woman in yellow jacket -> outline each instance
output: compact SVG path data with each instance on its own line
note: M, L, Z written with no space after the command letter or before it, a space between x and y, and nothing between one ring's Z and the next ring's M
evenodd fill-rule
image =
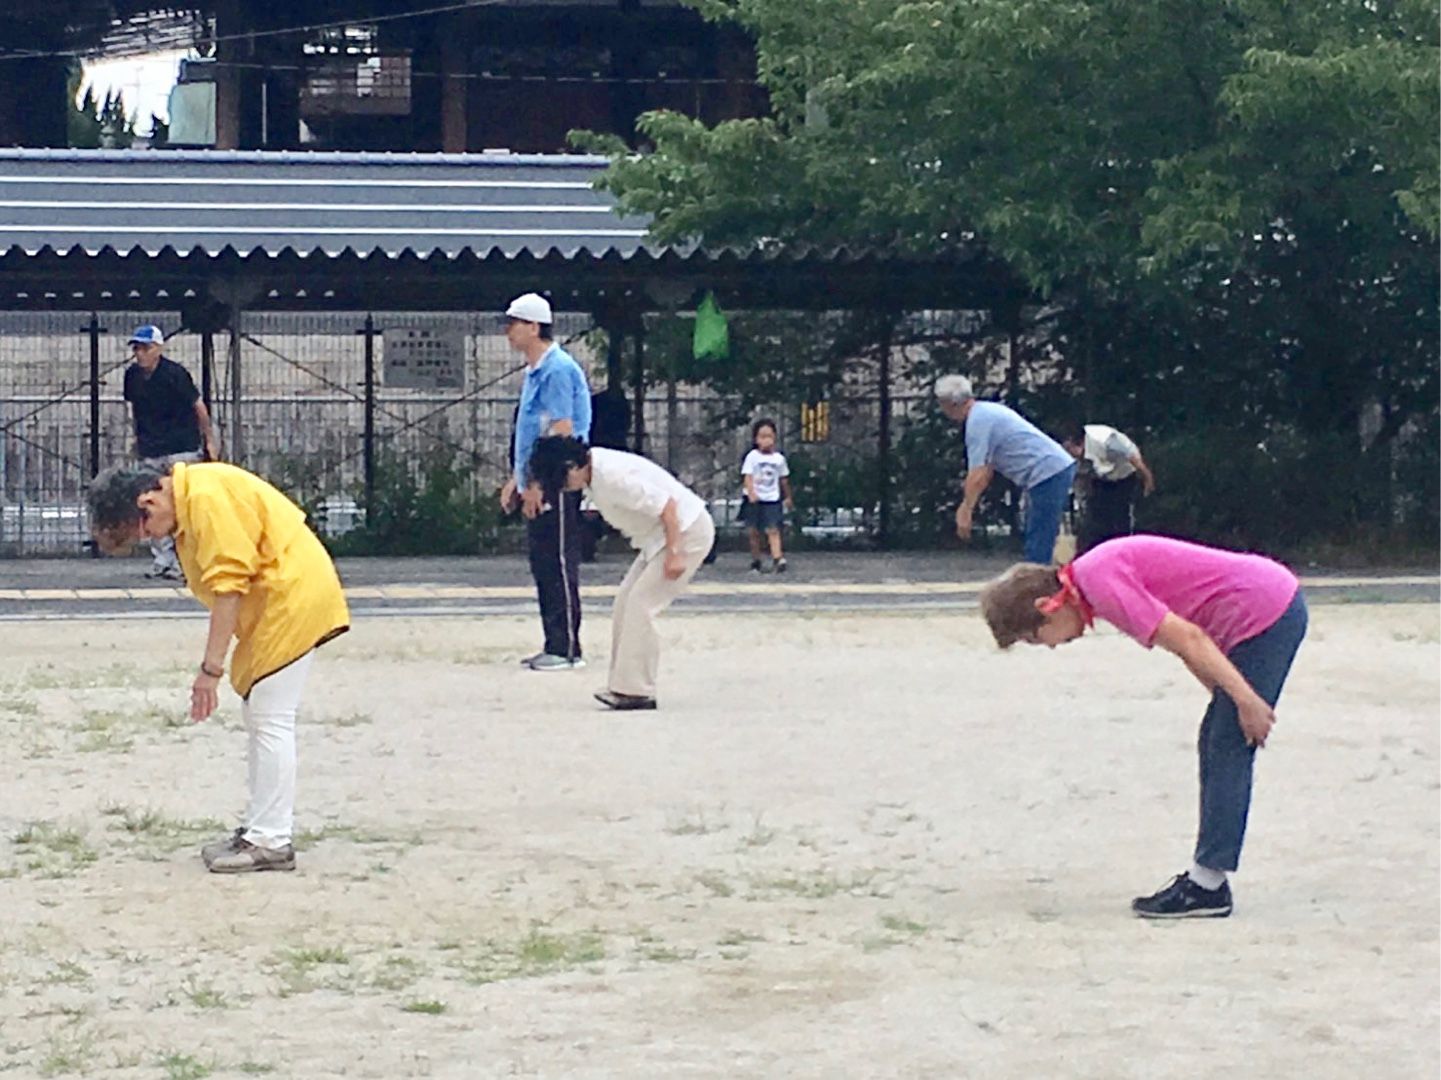
M142 462L117 466L95 477L89 493L90 527L100 547L110 553L124 552L141 540L172 536L189 589L211 611L205 651L191 690L191 718L198 723L214 712L232 638L237 642L230 663L230 683L242 699L248 738L249 802L242 825L234 834L201 850L208 869L219 874L295 868L292 834L296 773L295 718L315 649L348 629L348 609L334 565L297 506L264 480L235 466L219 463L160 465Z

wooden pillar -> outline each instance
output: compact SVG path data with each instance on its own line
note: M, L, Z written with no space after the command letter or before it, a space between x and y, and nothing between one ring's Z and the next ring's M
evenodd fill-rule
M441 83L441 151L447 153L465 153L469 147L468 130L469 60L470 21L459 15L453 15L436 24L443 28L440 45Z
M216 150L232 150L241 146L241 96L243 87L242 70L238 65L242 59L243 40L235 36L243 31L243 6L240 0L221 0L217 3L215 24L217 33L216 54L218 64L216 72Z

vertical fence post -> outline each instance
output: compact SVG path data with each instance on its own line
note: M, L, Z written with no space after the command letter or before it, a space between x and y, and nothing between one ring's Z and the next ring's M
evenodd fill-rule
M205 329L201 335L201 395L207 410L212 410L214 353L214 341L213 332L209 329Z
M363 456L365 519L369 526L373 521L375 482L375 368L374 345L375 328L373 316L368 313L364 325L364 409Z
M644 327L643 316L637 316L633 332L634 356L633 379L633 453L644 455L645 451L646 432L644 411L645 407L646 387L644 356Z
M230 329L229 348L230 414L230 431L231 461L242 466L245 460L245 437L244 433L241 358L241 310L238 304L231 304L229 314Z
M92 480L100 470L100 353L99 340L101 330L97 314L92 312L91 320L86 328L89 336L89 475Z
M877 448L877 465L879 482L878 503L878 539L883 546L889 542L892 486L890 481L891 465L891 434L892 412L890 360L892 334L891 323L888 316L882 332L878 361L878 404L879 414Z

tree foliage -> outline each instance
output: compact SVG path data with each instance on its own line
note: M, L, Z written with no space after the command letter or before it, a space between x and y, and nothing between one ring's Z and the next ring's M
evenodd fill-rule
M1246 447L1259 473L1278 447L1328 447L1316 458L1369 478L1338 514L1337 529L1390 520L1397 501L1391 487L1419 452L1433 461L1437 388L1438 34L1435 5L1412 0L963 0L694 0L710 18L736 21L753 35L773 114L709 126L671 112L648 113L639 124L649 148L639 155L603 138L577 132L576 143L614 157L604 182L627 210L651 215L657 239L722 244L813 242L887 245L924 252L977 242L1001 257L1060 313L1047 333L1065 363L1069 400L1052 404L1183 446L1217 432L1215 445ZM1221 479L1200 475L1189 502L1226 499ZM1435 530L1434 483L1417 505L1421 526ZM1409 432L1405 462L1391 460L1395 440ZM1287 452L1286 466L1306 471L1306 454ZM1265 524L1254 520L1226 534L1251 535Z
M103 100L96 99L93 87L86 87L84 95L76 101L83 75L78 65L70 71L67 90L70 107L67 119L68 144L73 148L89 149L104 148L129 148L135 140L134 119L129 115L121 92L108 92Z

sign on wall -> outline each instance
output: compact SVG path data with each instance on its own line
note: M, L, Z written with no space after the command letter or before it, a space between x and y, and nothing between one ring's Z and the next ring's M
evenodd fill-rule
M383 330L383 384L388 387L426 389L464 389L466 378L466 335L460 332L412 328Z

